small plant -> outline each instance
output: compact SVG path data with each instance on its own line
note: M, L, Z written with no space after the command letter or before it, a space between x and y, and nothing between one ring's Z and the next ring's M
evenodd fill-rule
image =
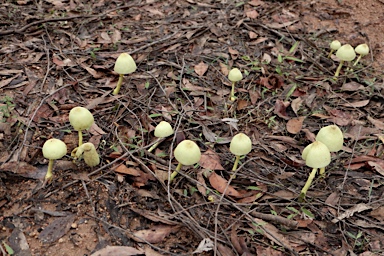
M324 168L329 165L331 161L331 157L330 152L327 146L321 142L319 141L315 141L307 146L303 151L302 154L302 158L304 159L307 166L313 168L304 187L302 188L300 196L301 199L304 199L309 188L316 174L318 168Z
M83 130L87 130L91 127L94 122L94 118L92 114L91 114L89 110L83 107L75 107L73 108L72 108L69 114L69 120L71 125L73 126L74 130L78 131L79 141L79 146L83 145L82 144L83 139L82 132Z
M13 105L13 98L12 98L8 96L4 96L2 100L0 100L0 106L0 110L1 122L6 122L7 118L8 118L11 116L11 112L15 105L14 103Z
M230 152L236 156L232 171L236 171L240 158L240 156L245 155L246 155L250 152L252 148L252 144L251 140L247 135L243 133L239 133L233 137L230 143Z
M169 123L165 121L162 121L156 126L154 134L158 139L158 141L147 151L149 152L153 151L159 144L161 140L162 139L167 137L173 134L174 132L173 128L172 127Z
M179 162L175 171L171 174L169 182L173 182L172 181L176 176L181 169L182 165L193 165L199 162L201 157L201 153L200 149L195 142L194 142L190 140L184 140L178 144L174 151L174 155L177 161Z
M345 61L352 61L356 56L355 50L353 48L350 44L347 44L342 46L337 50L336 55L340 60L339 66L338 67L335 73L334 78L337 78Z
M93 143L87 142L89 143L85 143L78 147L77 151L76 152L76 157L79 159L82 155L83 157L85 162L88 166L92 167L97 166L100 162L100 158Z
M331 49L329 54L328 57L329 59L332 56L333 52L338 50L341 46L341 43L337 40L335 40L330 43L330 47Z
M114 71L119 74L119 79L116 87L114 91L113 90L113 95L117 95L119 93L123 80L124 75L127 74L133 73L136 69L137 67L135 62L131 56L127 53L121 53L115 62Z
M362 57L367 56L369 52L369 48L367 44L362 44L358 45L355 49L355 52L359 55L357 59L353 65L354 66L356 66Z
M241 72L238 68L234 68L232 69L231 69L228 75L228 79L232 82L231 92L230 95L230 99L231 101L235 101L236 97L235 96L235 83L243 79L243 76Z
M48 140L44 143L42 150L43 154L45 158L49 159L48 169L46 174L45 177L45 182L50 182L48 181L52 180L53 175L52 173L54 160L62 158L67 152L67 148L66 144L62 141L58 139L53 138Z

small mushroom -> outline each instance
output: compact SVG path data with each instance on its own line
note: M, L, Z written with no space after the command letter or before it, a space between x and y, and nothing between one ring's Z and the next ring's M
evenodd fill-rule
M321 142L327 146L330 152L336 152L342 149L343 143L344 137L343 139L343 134L339 127L336 125L331 125L321 128L316 137L316 141L320 141ZM320 168L319 174L323 176L325 172L325 168Z
M338 50L341 46L341 43L337 40L335 40L331 42L330 45L331 50L328 56L329 59L332 56L333 52Z
M239 133L233 137L230 143L230 152L236 156L235 162L233 166L232 171L236 171L240 158L240 156L248 154L251 150L252 148L252 144L251 140L247 135L243 133Z
M234 68L232 69L231 69L228 75L228 79L232 82L232 86L230 95L230 99L231 101L235 101L236 97L235 96L235 83L243 79L243 76L241 72L238 68Z
M114 71L119 74L119 79L116 87L113 92L113 95L117 95L119 93L123 80L124 75L132 73L137 70L136 69L137 67L135 62L131 56L127 53L123 53L121 54L120 54L115 63L114 67Z
M77 158L80 158L82 154L84 159L84 160L87 165L91 167L97 166L100 162L100 158L93 143L88 142L83 144L77 149L76 154Z
M176 176L181 169L182 165L193 165L199 162L201 157L201 153L200 149L197 144L193 141L189 140L184 140L178 144L174 151L174 155L178 163L176 170L171 174L169 182L173 182L172 181Z
M154 150L159 144L161 139L164 138L165 138L173 134L174 132L173 128L172 127L169 123L165 121L161 121L156 127L154 133L155 137L159 138L158 139L158 140L153 146L149 148L148 152L150 152Z
M83 140L82 131L85 130L89 129L94 122L94 118L92 114L91 114L89 110L83 107L75 107L73 108L72 108L69 114L69 120L71 125L73 126L74 130L78 131L79 139L79 146L81 146Z
M357 59L353 65L354 66L356 66L362 57L367 56L369 52L369 48L367 44L362 44L358 45L355 49L355 52L359 55Z
M315 141L307 146L303 151L302 154L302 158L304 159L307 166L313 168L312 171L309 176L307 181L301 191L300 197L303 199L306 195L307 191L309 188L316 174L318 168L324 168L329 165L331 161L331 157L330 152L327 146L321 142L319 141Z
M48 140L44 143L42 150L43 154L45 158L49 159L48 169L46 174L45 177L45 182L50 182L48 181L52 180L53 175L52 173L54 160L62 158L67 152L67 148L66 144L62 141L58 139L53 138Z
M340 60L339 66L338 67L335 73L334 78L337 78L345 61L352 61L356 56L355 50L353 48L350 44L347 44L342 46L337 50L336 55Z

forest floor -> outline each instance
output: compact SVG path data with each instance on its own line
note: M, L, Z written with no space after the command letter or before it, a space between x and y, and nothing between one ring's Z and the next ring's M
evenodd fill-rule
M104 0L40 0L3 1L0 12L0 255L224 255L384 255L384 32L384 2L380 0L303 1L155 0L114 1ZM332 124L339 126L345 136L342 151L332 153L332 162L326 169L325 177L316 176L304 201L299 196L311 170L301 157L302 150L313 141L319 129ZM91 168L71 157L71 151L77 146L78 136L68 121L69 110L77 106L86 107L94 115L95 123L84 134L84 141L94 143L100 155L101 164ZM328 58L330 42L335 39L353 46L366 42L371 50L356 66L346 63L337 79L333 77L339 62L335 55ZM184 166L171 184L167 179L177 164L172 151L185 138L196 142L202 153L199 163L193 166ZM53 181L43 184L48 164L41 151L45 140L56 137L67 143L68 153L61 159L55 161ZM252 151L242 158L234 176L231 170L235 158L228 149L232 137L241 132L249 136L253 144ZM116 58L123 52L130 53L137 65L137 71L125 76L120 94L112 95L119 76L113 71ZM153 130L160 121L168 121L175 130L174 135L164 139L153 152L147 151L156 141ZM227 77L231 68L239 68L244 78L235 84L235 101L230 100L231 83Z

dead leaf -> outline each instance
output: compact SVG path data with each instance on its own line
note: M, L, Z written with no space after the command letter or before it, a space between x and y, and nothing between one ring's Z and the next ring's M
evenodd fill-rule
M302 105L303 100L299 97L295 99L291 102L291 107L295 114L298 115L298 111Z
M368 204L360 203L347 210L343 213L337 217L332 220L332 223L336 223L343 219L348 218L352 216L353 216L353 214L357 212L358 213L367 210L372 209L372 206L366 205Z
M199 162L200 166L206 169L211 170L224 170L220 162L220 158L218 154L212 150L211 149L207 149L201 156L201 158Z
M169 234L177 232L180 228L179 226L158 225L148 229L146 229L134 232L132 235L128 233L127 234L128 236L137 242L141 242L145 241L149 243L159 243L163 241Z
M228 65L225 64L221 62L219 62L220 69L223 75L227 77L229 73L229 70Z
M292 134L296 134L300 132L305 118L303 115L303 117L299 117L290 119L287 123L286 126L288 132Z
M278 29L287 27L297 22L299 20L292 20L294 21L289 21L282 23L272 22L274 23L264 24L268 27L274 29Z
M237 197L242 197L242 196L233 186L229 185L227 180L223 178L214 172L213 171L209 177L209 181L213 188L220 192L220 193L224 193L225 190L225 195Z
M203 62L201 62L195 66L194 69L195 73L199 76L203 76L208 69L208 65Z
M38 236L39 240L43 243L52 243L56 241L67 233L70 229L73 222L75 218L75 215L70 215L68 216L55 219L51 224L50 224L46 227L44 229Z
M247 108L248 106L248 102L249 101L245 100L240 99L239 101L238 99L237 106L237 110L241 110Z
M141 255L145 252L140 248L138 249L132 247L124 246L111 246L107 245L106 247L98 251L97 251L90 255L93 256L112 256L117 255L122 256Z
M237 50L233 49L230 47L229 47L228 51L231 55L231 57L234 61L235 60L238 58L239 54L239 52Z
M114 29L114 31L112 35L112 43L116 44L117 43L121 40L121 34L120 30Z
M367 118L376 128L384 131L384 122L380 120L372 118L373 117L367 116Z
M123 165L119 165L116 169L115 167L114 171L121 174L126 174L138 177L139 176L140 176L142 172L134 168L130 167L126 167L126 166L122 164Z
M350 82L343 84L341 88L339 88L343 91L354 91L363 90L366 88L363 85L353 81L351 82Z
M288 102L284 102L278 99L277 99L275 103L274 113L280 117L286 120L289 120L289 117L286 112L286 108L291 104Z
M341 106L349 107L353 107L357 108L366 106L366 104L367 106L370 100L361 100L363 101L359 101L347 103L346 103Z
M250 18L251 19L256 19L259 15L259 13L255 10L250 10L246 12L246 17Z
M253 218L252 221L254 224L250 226L257 231L259 230L262 235L263 235L273 242L291 250L292 250L292 248L290 244L289 239L284 235L273 225L264 221L264 220L257 218Z

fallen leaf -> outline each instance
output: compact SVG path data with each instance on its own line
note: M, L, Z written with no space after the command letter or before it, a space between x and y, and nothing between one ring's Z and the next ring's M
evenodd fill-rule
M286 108L291 104L288 102L284 102L278 99L277 99L275 103L274 114L275 114L282 118L286 120L290 119L286 112Z
M239 52L237 50L233 49L230 47L229 47L228 51L231 55L231 57L234 61L235 60L238 58L239 54Z
M208 69L208 65L203 62L201 62L195 66L194 69L195 73L199 76L203 76Z
M291 250L292 250L289 240L284 234L280 233L279 229L278 229L273 225L264 221L264 220L257 218L253 218L251 227L257 231L259 230L262 235L263 235L273 242Z
M249 101L240 99L239 101L238 99L237 106L237 110L241 110L246 108L247 106L248 108L248 102Z
M177 232L180 228L179 226L158 225L148 229L140 230L133 233L132 235L128 233L127 235L131 238L137 242L145 242L143 241L150 243L159 243L163 241L169 234Z
M130 167L126 167L126 166L122 164L123 165L119 165L116 169L115 167L114 171L121 174L126 174L138 177L139 176L141 175L141 171L138 170L134 168Z
M251 10L246 12L246 17L250 18L251 19L256 19L259 15L259 13L255 10Z
M295 99L291 102L291 107L295 114L298 115L298 111L302 105L303 100L299 97Z
M211 149L207 149L201 156L201 158L199 162L200 166L206 169L211 170L224 170L220 162L220 158L218 154L212 150Z
M357 212L358 213L367 210L372 209L372 206L366 205L368 204L360 203L347 210L343 213L339 215L339 216L335 218L330 222L335 223L336 223L343 219L348 218L352 216L353 216L353 214Z
M368 104L370 100L361 100L363 101L359 101L347 103L346 103L341 106L349 107L353 107L357 108L359 107L363 107L367 105L368 105Z
M213 250L214 246L214 245L213 241L209 238L205 238L199 243L198 248L192 253L194 254L206 252Z
M124 246L111 246L107 245L106 247L98 251L97 251L90 255L93 256L112 256L114 255L125 256L137 255L141 255L145 252L141 249L142 248L138 249L132 247Z
M296 117L298 118L293 118L288 121L286 125L287 131L292 134L296 134L300 132L302 128L303 122L305 118L306 117Z
M237 197L242 197L242 196L233 186L229 185L227 180L223 178L214 172L213 171L209 177L209 181L213 188L223 194L225 191L225 195Z
M45 227L43 231L38 236L39 240L43 243L52 243L56 241L66 234L70 229L73 222L75 218L75 215L70 215L68 216L55 219L52 223Z

